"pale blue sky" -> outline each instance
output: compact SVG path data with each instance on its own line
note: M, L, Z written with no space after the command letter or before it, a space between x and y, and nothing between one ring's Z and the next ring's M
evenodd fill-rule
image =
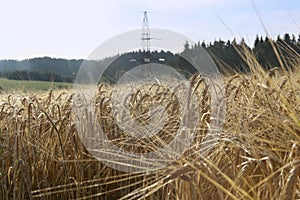
M243 37L252 44L256 34L265 36L264 30L252 5L250 0L150 0L146 1L140 0L109 0L105 1L89 0L43 0L0 0L0 59L21 59L42 56L48 56L66 58L85 58L100 44L113 36L123 32L141 28L143 16L142 11L147 10L149 19L150 27L170 29L185 35L196 41L203 40L209 42L220 38L224 40ZM300 32L300 0L253 0L262 17L268 31L272 37L289 32L298 36ZM229 27L230 31L224 26L223 22Z

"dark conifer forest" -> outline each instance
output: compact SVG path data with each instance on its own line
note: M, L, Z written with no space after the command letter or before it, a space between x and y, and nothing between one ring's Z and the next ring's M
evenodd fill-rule
M249 66L247 62L241 54L246 51L252 54L264 69L268 69L276 67L283 67L278 60L284 61L284 67L291 69L298 61L292 55L300 55L300 33L298 37L287 33L282 36L278 36L275 40L267 37L257 36L252 45L248 45L243 38L241 41L224 41L220 39L213 42L200 41L193 45L188 43L182 45L182 53L190 53L197 52L200 48L204 48L210 55L221 72L227 71L234 72L246 73L250 72ZM17 80L35 80L61 82L73 82L80 67L84 59L69 59L44 57L21 60L0 60L0 76L5 78ZM137 51L139 52L130 52L110 58L108 60L113 60L105 74L105 78L110 81L116 80L124 71L143 63L142 57L145 52ZM155 51L150 53L153 62L160 63L159 58L163 58L165 64L190 74L195 72L190 64L180 57L180 55L175 55L170 52L159 52ZM99 63L103 62L108 63L106 58L105 62L99 59ZM137 62L132 62L133 59Z

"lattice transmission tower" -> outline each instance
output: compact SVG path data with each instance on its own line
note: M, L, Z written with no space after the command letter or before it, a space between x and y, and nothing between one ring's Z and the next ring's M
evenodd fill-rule
M150 40L155 39L153 38L152 38L150 33L149 24L147 13L147 11L144 11L143 26L141 36L141 43L143 54L144 54L143 58L144 62L151 62L150 57Z

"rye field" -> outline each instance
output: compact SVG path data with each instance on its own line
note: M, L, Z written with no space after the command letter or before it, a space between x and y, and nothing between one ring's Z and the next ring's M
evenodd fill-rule
M293 64L293 70L275 68L268 70L263 70L253 56L247 54L252 73L244 74L236 73L224 77L226 114L222 130L218 133L218 139L207 156L199 156L199 145L210 128L209 123L209 95L199 75L195 75L189 80L195 92L199 93L199 103L202 107L199 123L200 131L196 132L194 143L183 155L166 167L145 173L128 173L117 170L105 165L94 157L84 146L78 134L72 113L72 104L75 97L72 90L51 90L47 92L9 93L2 92L0 104L0 199L104 199L108 200L117 199L145 199L154 200L165 199L176 200L243 199L282 199L287 200L300 199L300 72L298 64ZM105 131L111 133L109 138L124 149L138 152L155 150L155 146L161 146L173 135L166 130L162 136L154 137L151 145L144 141L128 144L126 139L128 135L122 133L113 123L111 119L110 98L111 91L104 85L100 85L95 100L97 104L97 121L103 123ZM147 101L161 102L172 97L157 88L160 93L146 98L137 95L132 97L132 112L135 117L147 111ZM168 121L172 126L165 126L166 129L176 126L177 103L169 105L170 110L174 111L173 118ZM140 123L147 123L147 118L139 117ZM145 91L140 91L141 96Z

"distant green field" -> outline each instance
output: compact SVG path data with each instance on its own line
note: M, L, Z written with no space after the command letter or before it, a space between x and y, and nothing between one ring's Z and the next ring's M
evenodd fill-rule
M34 91L45 91L51 89L71 89L73 86L73 84L71 83L53 82L39 81L31 81L15 80L11 80L3 78L0 78L0 89L3 91L17 91L15 90L27 92Z

